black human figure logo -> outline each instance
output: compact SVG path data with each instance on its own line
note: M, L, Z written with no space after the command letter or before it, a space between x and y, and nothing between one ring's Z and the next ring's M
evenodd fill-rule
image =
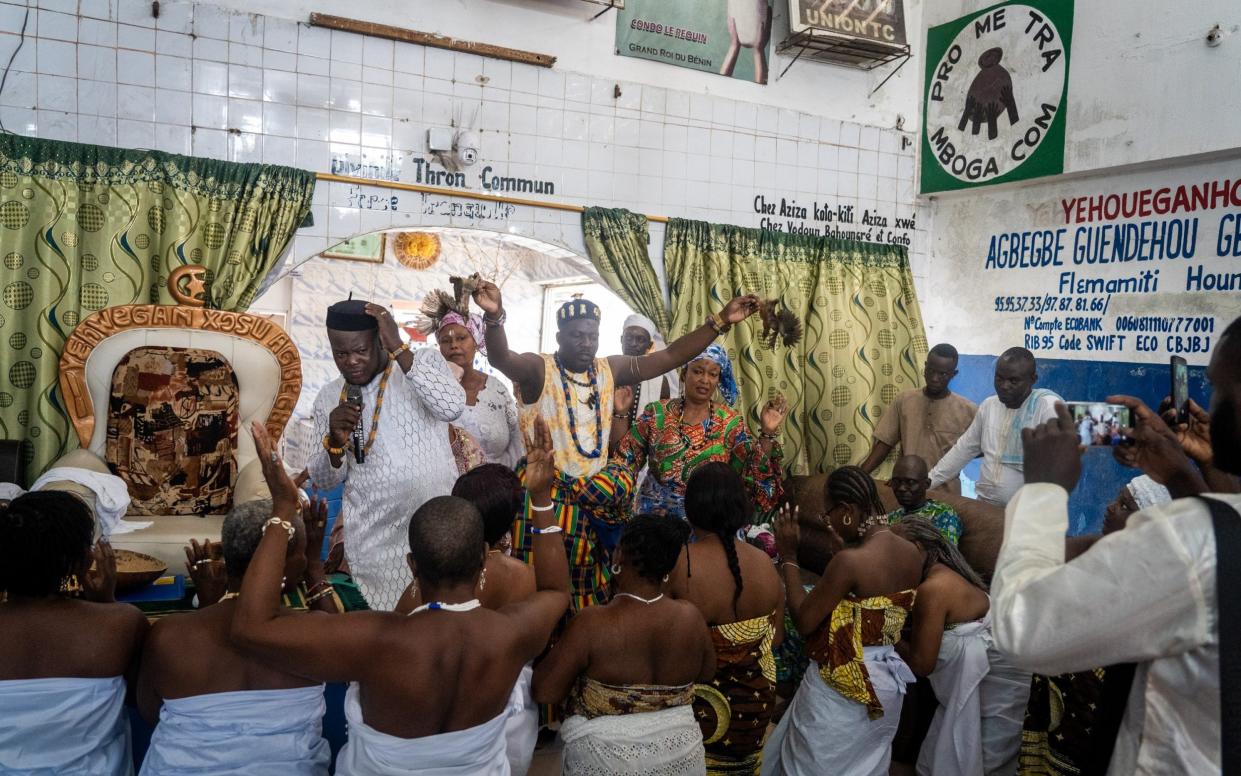
M1010 125L1018 123L1019 117L1013 94L1011 74L1000 64L1003 54L1002 48L996 47L984 52L979 58L980 71L973 80L967 93L966 102L958 127L959 131L964 131L968 122L972 122L971 134L979 135L981 125L985 120L988 130L988 139L995 139L998 133L997 120L1001 113L1007 111Z

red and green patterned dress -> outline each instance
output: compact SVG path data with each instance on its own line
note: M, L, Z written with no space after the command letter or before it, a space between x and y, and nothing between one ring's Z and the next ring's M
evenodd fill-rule
M670 399L648 404L618 448L617 454L636 473L645 465L649 468L637 495L637 512L668 515L684 518L684 500L686 484L693 471L702 464L718 461L730 464L743 478L757 511L766 512L776 508L783 496L781 461L783 452L777 442L765 454L748 433L743 418L728 406L713 405L707 419L700 423L682 423L682 399Z

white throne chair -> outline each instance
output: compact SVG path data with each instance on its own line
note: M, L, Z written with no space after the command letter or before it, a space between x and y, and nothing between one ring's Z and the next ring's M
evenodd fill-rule
M132 501L127 520L150 522L150 527L115 536L112 545L160 558L174 571L184 564L183 548L191 538L219 540L223 518L234 504L268 495L250 432L252 420L264 423L274 442L279 440L301 391L301 363L297 348L281 327L258 315L206 309L203 300L205 269L191 264L174 271L167 282L177 305L130 305L103 309L79 323L67 341L60 362L60 390L82 447L54 464L108 471L125 479Z

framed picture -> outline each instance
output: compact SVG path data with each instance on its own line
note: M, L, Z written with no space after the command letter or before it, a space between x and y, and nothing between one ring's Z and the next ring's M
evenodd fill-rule
M387 236L385 232L378 232L352 237L329 248L321 253L324 258L357 261L371 263L383 263Z

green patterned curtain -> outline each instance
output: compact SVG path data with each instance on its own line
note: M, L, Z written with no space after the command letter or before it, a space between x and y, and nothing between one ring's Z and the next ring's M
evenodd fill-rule
M4 261L0 316L0 437L22 440L28 483L63 453L78 445L59 396L58 359L73 327L93 312L111 306L152 303L173 304L165 283L173 268L190 263L207 268L210 307L226 310L246 310L267 274L309 212L315 182L314 173L283 167L225 162L160 153L45 140L0 134L0 251Z
M875 423L899 392L922 385L921 369L928 347L905 248L778 233L673 218L666 231L664 256L674 313L671 334L676 337L695 328L734 295L752 293L764 298L779 298L804 321L805 335L796 347L769 349L758 340L763 328L756 315L724 337L741 389L740 410L752 429L757 427L760 406L779 390L788 398L791 409L783 434L787 464L795 474L830 471L842 465L860 462L869 450Z
M634 310L650 318L662 335L668 336L670 322L662 291L648 253L649 234L647 216L622 209L591 207L583 212L582 220L585 243L589 258L609 287Z

